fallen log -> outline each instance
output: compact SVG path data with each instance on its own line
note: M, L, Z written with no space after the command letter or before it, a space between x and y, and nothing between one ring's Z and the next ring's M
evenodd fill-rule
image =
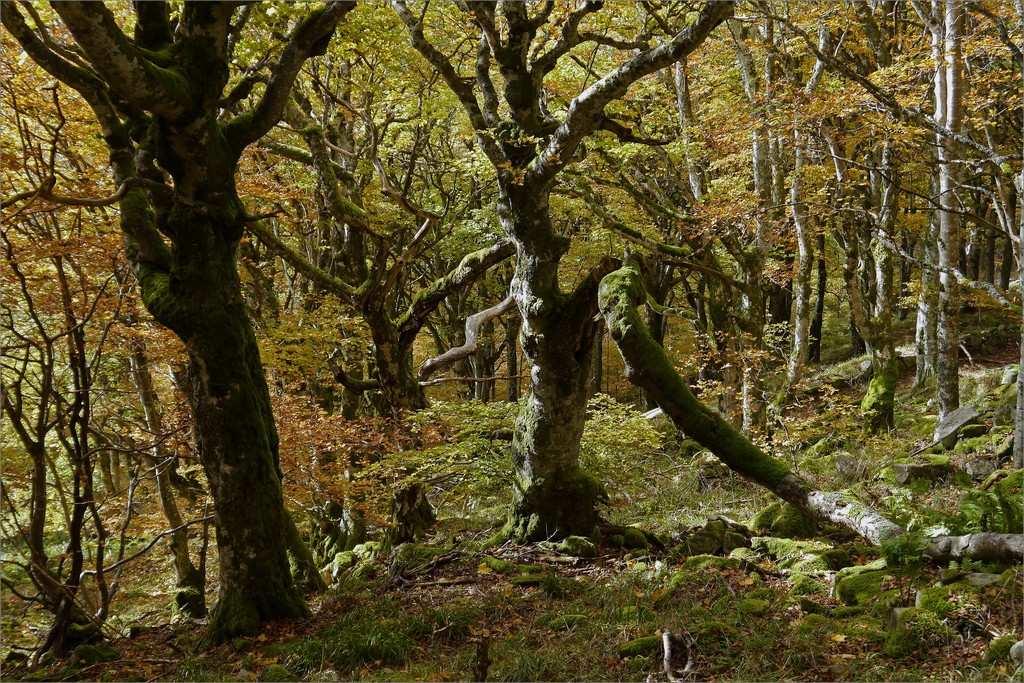
M649 393L680 430L709 450L732 470L769 490L814 518L848 528L876 546L907 533L906 529L849 495L820 491L781 462L764 452L715 412L704 405L694 396L662 348L650 337L637 312L637 307L647 299L639 273L632 267L627 266L604 277L599 289L599 306L611 335L624 359L626 379ZM973 534L969 536L928 539L925 557L935 563L966 557L1021 563L1024 553L1024 534Z

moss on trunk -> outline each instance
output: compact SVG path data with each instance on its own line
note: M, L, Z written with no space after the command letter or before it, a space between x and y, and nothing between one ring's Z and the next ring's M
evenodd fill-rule
M894 414L895 392L898 376L898 366L894 359L887 366L876 370L861 404L865 432L877 433L890 429L894 426Z

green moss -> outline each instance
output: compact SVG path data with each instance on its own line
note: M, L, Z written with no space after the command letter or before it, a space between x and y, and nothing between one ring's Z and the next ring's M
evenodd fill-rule
M88 666L99 663L119 660L121 656L119 652L108 646L102 645L93 645L83 644L76 647L73 651L69 662L71 666Z
M710 555L697 555L688 558L683 564L681 569L691 571L711 569L731 569L739 567L740 561L731 557L722 557ZM684 572L678 572L677 576Z
M589 536L601 520L595 508L598 502L607 501L607 492L599 481L581 468L574 467L545 478L525 478L517 474L515 481L513 510L505 527L501 533L504 538L522 542L564 538L571 535ZM523 429L522 423L525 418L521 415L517 428Z
M270 683L281 683L296 682L301 680L281 664L272 664L261 675L260 680Z
M539 574L544 573L544 568L538 565L528 564L516 564L516 569L519 573L524 574Z
M779 500L773 503L753 517L748 524L751 529L760 532L766 532L775 537L788 538L808 537L813 536L817 528L817 522L787 502Z
M923 589L919 591L914 605L918 608L927 610L935 614L941 618L947 617L956 612L957 608L951 598L951 593L954 592L959 584L951 586L939 586Z
M809 558L796 561L791 568L802 571L835 571L841 569L850 565L851 561L849 554L844 549L828 549Z
M863 605L870 602L879 595L883 580L886 575L886 570L866 572L849 576L837 581L835 591L836 597L846 604L851 605Z
M596 557L598 553L595 543L587 538L580 536L569 536L562 541L557 547L558 551L568 555L579 557L588 558Z
M623 538L623 546L630 549L647 549L649 545L646 535L639 529L631 527L627 527L624 531Z
M898 379L898 365L894 362L887 367L876 372L870 383L861 404L865 432L877 433L890 428L894 425L894 406L895 390Z
M789 592L791 595L800 596L824 594L828 592L828 588L824 583L805 574L800 572L795 572L789 576L793 585Z
M768 601L761 599L753 598L749 598L739 601L736 605L736 610L742 614L752 616L761 616L768 612L770 605Z
M984 661L991 664L995 664L1006 663L1010 661L1010 650L1014 644L1019 640L1017 634L1006 634L991 641L986 648L983 657Z
M638 638L619 645L619 656L623 658L641 656L655 656L660 646L661 638L657 635Z
M806 636L817 636L829 633L832 629L832 621L824 615L816 614L806 614L797 624L797 632Z
M827 607L818 603L806 596L799 596L798 601L799 606L802 611L809 614L822 615L828 614L830 612Z
M483 564L498 573L505 574L514 574L517 570L517 566L515 563L507 561L489 555L483 557Z
M590 616L579 614L569 614L554 617L547 622L547 626L552 630L569 630L590 620Z
M371 561L377 557L383 549L383 544L376 541L369 541L355 546L352 551L359 560L365 562Z
M942 623L934 614L926 610L911 608L906 608L900 612L895 625L891 630L885 642L885 650L888 655L894 658L902 658L915 653L924 653L931 647L944 644L951 635L949 628Z
M512 584L522 586L540 586L543 582L544 578L544 574L523 574L512 577L511 582Z

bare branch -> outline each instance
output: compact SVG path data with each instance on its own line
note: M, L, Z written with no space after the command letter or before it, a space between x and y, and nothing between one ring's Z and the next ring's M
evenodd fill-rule
M297 26L273 69L264 94L259 103L251 110L229 121L225 127L225 133L239 151L260 138L275 124L279 121L285 109L296 77L304 62L311 57L325 52L337 24L355 7L356 3L350 0L333 0L326 8L313 12Z
M453 348L440 355L425 361L421 366L418 373L418 378L422 384L435 372L472 355L476 352L480 330L484 323L491 319L511 311L516 305L513 297L509 295L502 302L467 317L465 324L465 343L458 347Z

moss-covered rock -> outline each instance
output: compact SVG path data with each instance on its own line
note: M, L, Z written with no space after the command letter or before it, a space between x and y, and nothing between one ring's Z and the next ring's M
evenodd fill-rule
M646 535L639 529L631 527L627 527L624 531L623 538L623 546L630 549L647 549L649 545Z
M984 661L990 664L1008 663L1010 660L1010 651L1013 646L1018 640L1018 636L1014 634L1007 634L993 640L987 645L983 657Z
M576 626L585 623L591 618L586 615L578 614L568 614L554 617L547 621L547 626L552 630L569 630Z
M825 615L830 613L830 611L826 606L816 602L809 597L805 596L798 596L798 604L801 610L805 613L810 614Z
M237 637L232 640L232 645L233 649L237 652L244 652L251 648L253 644L251 640L243 637Z
M344 551L336 554L329 565L327 569L330 573L332 577L336 578L345 571L355 566L358 560L356 554L352 551Z
M837 584L843 579L849 576L861 574L872 571L876 571L886 569L887 565L884 558L879 558L871 562L861 565L855 565L844 568L837 571L835 579Z
M119 660L121 656L119 652L111 647L104 645L97 645L83 644L76 647L73 651L69 661L70 666L88 666L99 663L115 661Z
M390 560L389 571L392 575L395 575L424 566L439 555L445 552L445 548L438 546L408 542L400 545L395 550Z
M930 611L916 608L907 608L899 611L894 624L886 639L885 650L890 657L897 658L902 658L914 653L923 652L930 648L944 644L949 638L951 633L948 627L940 621L938 617Z
M728 557L732 559L754 563L756 564L762 560L761 556L756 552L750 548L746 547L740 547L734 549L729 553Z
M794 572L790 576L793 585L789 592L792 595L797 596L818 595L828 593L828 587L822 582L808 575L801 572Z
M807 636L818 636L826 634L830 632L832 628L832 621L824 615L812 613L806 615L797 622L796 629L798 633Z
M835 589L836 597L848 605L864 605L869 603L879 596L883 580L886 575L886 570L877 570L847 576L837 581Z
M847 552L840 548L833 548L813 555L810 557L798 560L792 564L792 569L807 572L814 571L835 571L849 566L851 562L851 558Z
M785 501L777 501L753 517L748 525L751 529L760 532L768 532L771 536L783 538L794 538L809 537L813 535L818 527L815 520Z
M661 640L660 636L655 635L638 638L619 645L619 656L622 658L642 656L647 656L651 657L656 656Z
M709 569L731 569L739 567L740 561L731 557L723 557L711 555L697 555L688 558L683 564L681 569L691 571Z
M352 551L358 560L364 562L371 561L379 555L383 549L383 544L375 541L370 541L360 544L354 547Z
M589 539L582 536L568 536L557 546L557 550L564 554L584 558L592 558L597 556L597 549L595 543Z
M488 555L484 555L482 563L493 571L502 574L513 574L517 572L517 564Z
M521 574L511 578L511 583L515 585L524 586L539 586L543 583L544 575L542 574Z
M941 619L949 616L956 612L957 608L954 597L961 588L962 584L955 584L946 586L937 586L918 590L915 601L915 607L932 612Z
M300 680L298 677L281 664L272 664L260 675L259 680L269 683L283 683L296 682Z
M770 603L766 600L755 598L748 598L739 601L735 607L739 613L750 616L760 616L766 614L770 607Z

